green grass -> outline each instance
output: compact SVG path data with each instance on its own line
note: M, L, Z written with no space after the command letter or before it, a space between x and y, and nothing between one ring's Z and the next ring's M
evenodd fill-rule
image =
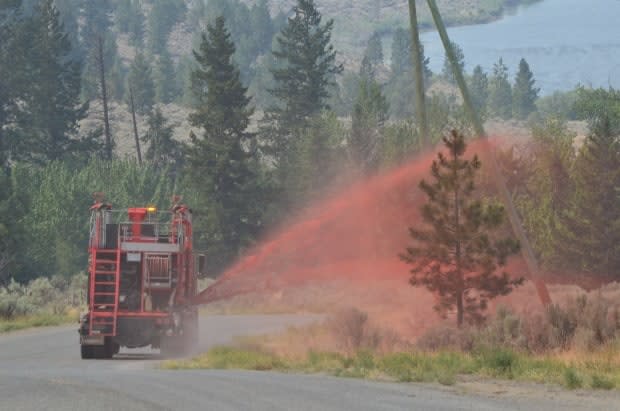
M0 333L2 333L36 327L49 326L55 326L67 324L75 322L78 320L74 314L63 314L41 313L30 315L25 317L21 317L9 320L0 320Z
M494 348L479 350L473 353L450 352L428 353L411 352L380 355L367 351L361 351L352 356L345 356L337 353L309 351L304 359L291 359L256 350L225 347L217 347L193 359L169 361L162 363L161 367L165 369L224 369L275 370L285 372L325 373L336 376L405 382L435 382L445 385L454 385L460 375L472 375L484 378L495 378L558 384L570 389L587 387L595 389L620 389L620 370L616 367L605 367L603 358L596 363L580 361L568 361L557 358L535 356L516 352L502 348Z

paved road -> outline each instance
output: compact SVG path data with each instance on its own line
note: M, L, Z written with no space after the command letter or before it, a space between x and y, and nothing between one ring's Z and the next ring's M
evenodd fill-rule
M21 332L0 336L0 410L219 410L420 410L620 410L620 396L584 393L568 394L558 391L545 391L545 395L512 395L506 392L471 393L458 388L448 389L430 385L380 383L315 375L295 375L266 372L226 371L170 371L155 369L160 357L150 350L121 352L114 360L84 361L79 359L78 337L75 326ZM290 316L209 316L201 319L201 330L206 331L201 340L201 349L229 342L233 336L274 332L286 326L316 320L310 317Z

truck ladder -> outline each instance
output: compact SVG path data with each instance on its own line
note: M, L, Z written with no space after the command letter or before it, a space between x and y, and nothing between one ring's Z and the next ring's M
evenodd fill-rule
M95 249L92 254L91 269L90 300L90 320L89 335L116 336L119 296L121 248L114 250L107 250Z

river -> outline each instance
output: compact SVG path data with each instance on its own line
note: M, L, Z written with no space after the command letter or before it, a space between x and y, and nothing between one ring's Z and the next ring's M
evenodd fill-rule
M465 69L469 74L478 63L490 74L494 64L501 57L509 68L512 79L522 57L527 60L543 95L556 91L569 90L579 84L587 86L620 88L620 0L545 0L540 3L519 8L515 13L493 23L450 28L448 32L451 40L461 46L465 55ZM445 54L437 32L427 32L420 35L433 72L441 72Z

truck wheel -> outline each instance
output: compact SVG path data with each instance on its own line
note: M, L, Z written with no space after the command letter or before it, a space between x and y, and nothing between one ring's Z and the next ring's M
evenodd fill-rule
M94 348L96 347L89 345L81 345L80 347L81 359L93 359L94 357Z
M111 359L114 355L118 353L120 349L120 345L112 340L110 337L105 337L105 342L103 347L103 356L99 358Z

